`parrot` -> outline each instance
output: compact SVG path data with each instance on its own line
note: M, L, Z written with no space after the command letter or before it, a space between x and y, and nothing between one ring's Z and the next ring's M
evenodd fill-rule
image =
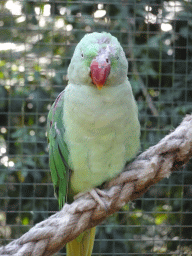
M50 109L48 114L47 131L49 150L49 164L54 188L58 201L60 210L66 202L72 202L75 196L81 193L85 193L95 189L118 175L123 169L126 163L135 157L140 147L140 124L138 118L138 109L127 74L128 74L128 62L122 47L116 37L107 32L93 32L85 35L76 46L75 50L70 62L67 73L68 79L68 84L58 96ZM93 248L95 235L95 227L85 231L72 241L66 244L67 256L91 256Z

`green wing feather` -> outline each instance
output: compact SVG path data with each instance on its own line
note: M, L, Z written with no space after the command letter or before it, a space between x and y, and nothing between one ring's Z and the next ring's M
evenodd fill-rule
M59 204L60 209L62 208L65 202L67 194L69 179L68 155L69 153L66 144L64 140L64 136L65 130L63 121L64 99L64 90L59 95L49 111L48 118L47 130L49 146L49 164L50 166L52 179Z

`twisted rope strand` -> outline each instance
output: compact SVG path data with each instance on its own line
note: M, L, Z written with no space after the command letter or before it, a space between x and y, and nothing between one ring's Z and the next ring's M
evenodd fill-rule
M13 255L16 256L43 256L52 255L59 250L68 242L72 240L85 230L95 226L102 222L106 217L117 211L129 201L139 197L152 185L158 182L165 177L168 178L172 172L187 163L192 156L192 115L188 115L176 129L168 135L163 138L158 144L150 148L138 156L130 165L125 168L124 172L107 184L104 191L107 196L101 196L101 198L107 207L107 211L103 210L98 203L92 199L89 193L88 193L74 201L71 205L65 204L62 210L53 215L47 219L37 224L26 233L18 239L5 246L0 248L0 255L5 256Z

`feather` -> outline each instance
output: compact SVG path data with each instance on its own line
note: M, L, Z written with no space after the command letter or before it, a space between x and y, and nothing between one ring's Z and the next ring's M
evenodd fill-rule
M51 172L51 174L56 194L58 198L59 206L61 209L64 204L66 199L69 180L69 175L68 156L69 152L66 144L64 141L64 137L65 129L63 121L64 98L64 92L65 91L61 92L52 106L48 116L48 123L47 127L49 147L49 161Z

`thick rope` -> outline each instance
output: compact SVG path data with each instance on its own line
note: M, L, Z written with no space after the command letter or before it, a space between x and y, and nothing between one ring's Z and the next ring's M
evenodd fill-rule
M26 233L18 239L5 246L0 248L0 255L31 256L39 256L52 255L59 250L68 242L72 240L85 230L97 225L103 221L108 216L119 210L124 205L128 202L142 195L148 188L164 178L168 178L172 172L188 162L188 161L192 155L192 115L188 115L184 119L182 123L172 132L164 138L156 145L152 147L137 157L135 161L125 168L125 172L121 173L118 177L107 184L103 194L105 195L100 197L108 209L104 211L99 204L88 193L74 201L71 205L65 204L62 210L43 221L37 224Z

